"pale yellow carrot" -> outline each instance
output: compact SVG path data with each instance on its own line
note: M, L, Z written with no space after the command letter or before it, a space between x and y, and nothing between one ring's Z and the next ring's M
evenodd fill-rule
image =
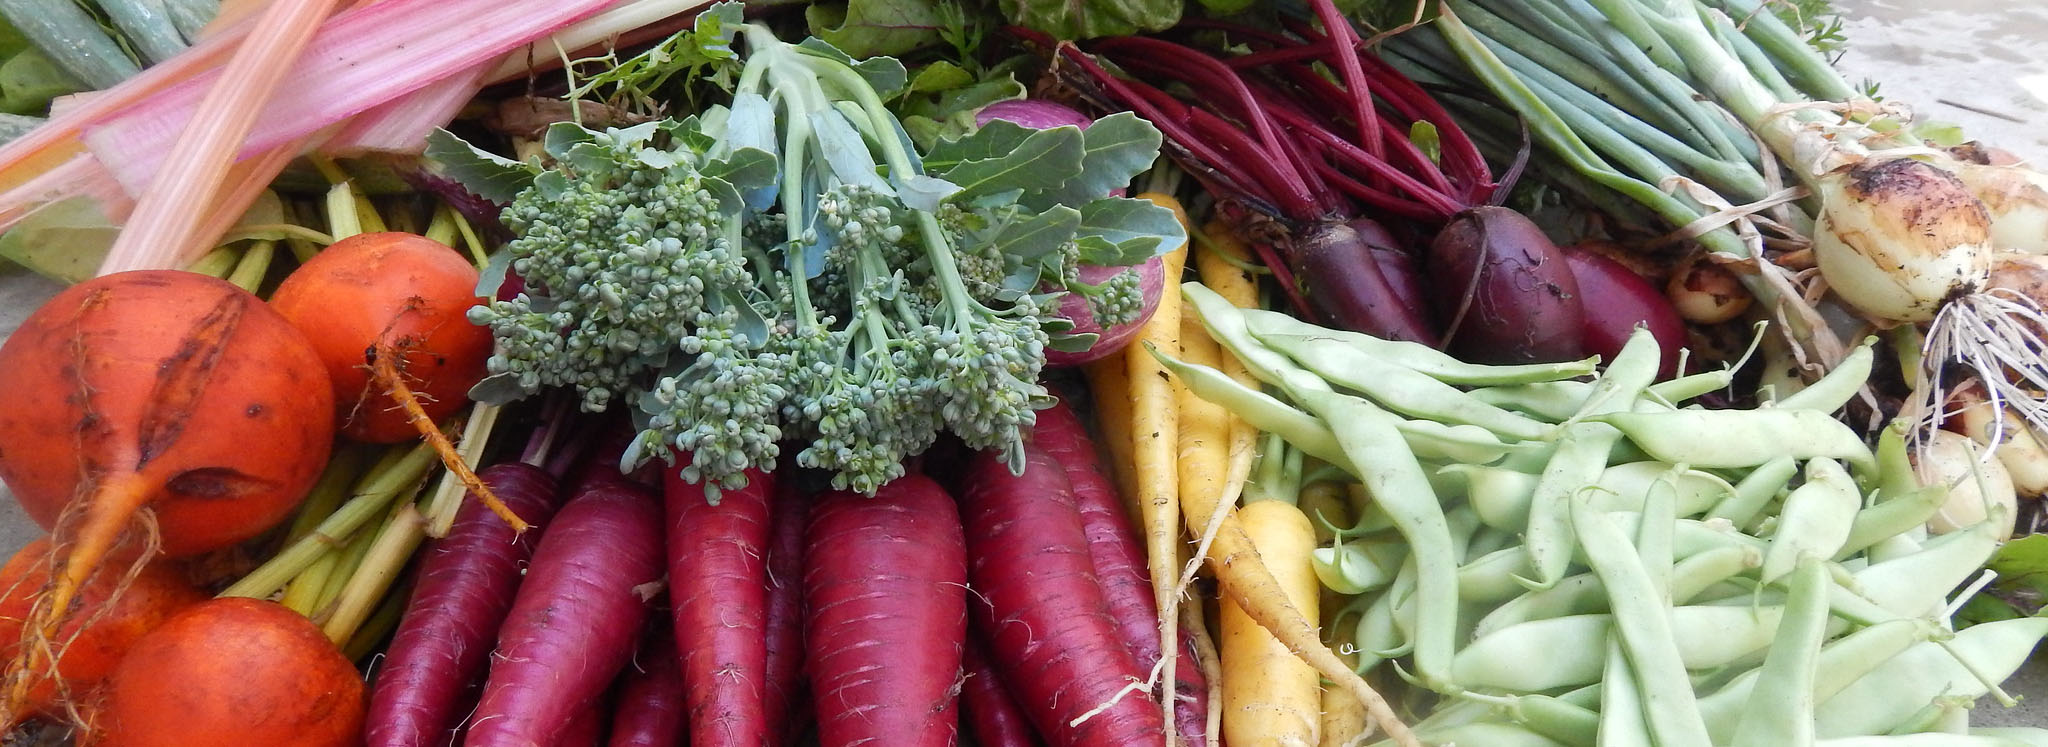
M1090 388L1093 408L1104 446L1109 453L1112 476L1132 522L1140 522L1141 518L1134 501L1137 494L1133 462L1132 413L1128 367L1122 352L1085 365L1083 371Z
M1160 651L1173 651L1177 643L1180 515L1179 501L1177 389L1182 388L1146 346L1180 355L1181 298L1177 292L1162 292L1155 311L1122 355L1128 370L1131 408L1132 465L1135 492L1147 554L1148 568L1160 621ZM1185 241L1163 257L1164 289L1178 289L1187 256ZM1175 197L1149 192L1137 196L1173 211L1186 231L1190 226L1186 216ZM1174 729L1170 699L1174 688L1162 687L1167 743L1173 743ZM1177 656L1162 657L1157 682L1173 683Z
M1223 733L1225 743L1238 747L1305 747L1318 744L1321 725L1321 688L1317 672L1254 620L1234 601L1225 599L1220 616L1224 706ZM1305 618L1315 619L1319 587L1309 559L1315 545L1311 523L1294 505L1282 501L1266 500L1254 502L1237 511L1253 545L1297 612Z

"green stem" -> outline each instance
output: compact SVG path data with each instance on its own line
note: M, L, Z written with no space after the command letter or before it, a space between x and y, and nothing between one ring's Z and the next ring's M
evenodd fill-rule
M251 293L256 293L265 279L275 254L276 241L260 240L255 242L245 251L228 280L231 283Z
M189 272L205 275L216 278L225 279L239 264L242 249L232 246L220 246L185 268Z
M111 88L139 72L139 68L99 24L76 3L69 0L0 0L0 15L38 50L65 72L90 88L97 90Z
M371 616L359 626L343 648L344 653L350 660L359 662L377 651L394 631L401 621L410 596L407 585L401 584L389 593Z
M374 541L365 543L366 547L361 563L343 587L323 628L330 640L338 644L350 640L397 579L406 563L425 538L425 520L411 502L404 502Z
M1784 71L1805 95L1817 100L1844 101L1860 97L1859 93L1818 50L1814 49L1802 36L1756 0L1706 0L1709 4L1726 14L1741 18L1739 26L1754 43L1769 55L1774 69Z
M1781 100L1794 101L1804 98L1780 73L1771 60L1754 42L1734 27L1725 15L1714 13L1705 18L1709 29L1723 48L1742 62L1753 76Z
M334 548L351 537L366 524L375 519L403 492L419 483L438 459L432 448L422 441L406 450L403 456L387 468L374 470L362 478L350 499L320 523L313 532L290 544L264 564L223 591L219 596L267 598Z
M183 51L187 46L186 41L173 23L163 0L98 0L98 4L112 23L149 65L159 63Z
M457 447L457 453L473 472L480 463L494 430L495 423L502 411L502 406L479 402L473 405ZM425 513L429 535L436 537L444 537L451 528L466 490L460 477L451 471L443 473Z
M1747 135L1699 100L1698 93L1681 78L1685 68L1662 66L1654 55L1647 55L1628 39L1617 34L1614 27L1600 24L1601 19L1583 4L1574 3L1567 6L1569 12L1580 17L1588 27L1601 30L1595 34L1613 54L1612 62L1621 74L1633 73L1642 76L1646 85L1667 105L1677 108L1693 125L1702 129L1713 146L1716 154L1729 159L1759 162L1759 153ZM1661 23L1661 19L1652 16L1647 23ZM1670 49L1660 43L1659 49Z
M339 552L331 555L337 559L333 569L321 591L313 621L324 626L332 618L341 595L350 584L379 538L403 510L411 508L411 500L416 495L418 485L402 499L394 503L378 521L375 526L376 531L359 531L349 538Z
M1678 75L1686 75L1688 71L1686 62L1667 45L1665 40L1643 15L1638 13L1631 0L1588 0L1605 15L1607 23L1622 34L1657 67ZM1587 28L1597 28L1595 24L1587 22Z

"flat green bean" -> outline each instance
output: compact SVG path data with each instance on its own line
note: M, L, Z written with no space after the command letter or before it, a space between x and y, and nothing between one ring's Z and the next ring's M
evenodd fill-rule
M1460 600L1467 603L1498 604L1517 597L1528 591L1516 580L1529 574L1529 557L1524 547L1516 546L1497 551L1471 561L1460 567L1457 574L1459 586Z
M1875 467L1875 458L1854 429L1824 413L1811 410L1764 409L1756 410L1672 410L1660 412L1622 412L1595 416L1588 420L1613 425L1647 453L1660 460L1706 468L1738 468L1758 466L1785 455L1801 460L1825 457L1847 461L1860 472Z
M1533 495L1538 476L1502 467L1454 463L1438 469L1437 473L1459 475L1465 479L1467 500L1487 526L1506 531L1517 532L1527 526L1529 500Z
M1367 543L1360 540L1327 547L1319 547L1312 551L1311 564L1315 573L1324 586L1339 594L1358 595L1382 588L1391 583L1394 573L1381 565L1364 547Z
M1475 638L1521 622L1565 616L1607 612L1605 591L1594 574L1585 573L1569 576L1551 588L1529 591L1495 608L1480 619L1473 633ZM1716 584L1760 566L1762 555L1757 549L1743 546L1726 546L1706 550L1676 562L1671 572L1671 591L1673 604L1685 605Z
M1593 485L1627 499L1615 505L1639 507L1652 486L1662 483L1672 492L1676 517L1691 517L1704 513L1735 491L1735 487L1717 475L1700 470L1676 469L1677 465L1655 461L1644 461L1613 465L1603 470Z
M1939 536L1925 545L1919 552L1872 564L1854 574L1856 587L1860 594L1881 608L1902 616L1923 616L1943 606L1946 595L1979 571L1997 549L2001 529L1996 520L1987 520L1955 532Z
M1947 500L1949 490L1944 486L1934 485L1911 490L1902 495L1879 495L1878 502L1858 512L1850 525L1848 536L1835 557L1841 559L1870 547L1887 538L1899 535L1926 523Z
M1262 338L1267 334L1291 334L1325 338L1347 345L1362 354L1430 376L1444 383L1477 386L1532 383L1569 379L1593 373L1598 362L1597 357L1568 362L1513 365L1486 365L1469 363L1420 343L1390 340L1355 332L1321 327L1282 313L1247 308L1245 314L1248 325L1254 334Z
M1803 554L1823 558L1832 558L1848 539L1851 523L1861 507L1861 494L1851 476L1837 463L1830 459L1821 458L1808 461L1806 468L1806 482L1792 491L1785 501L1764 560L1760 579L1768 584L1791 572Z
M1599 613L1532 620L1508 626L1479 637L1457 653L1451 672L1460 685L1471 688L1496 688L1513 692L1541 692L1600 681L1605 663L1602 647L1587 642L1605 640L1614 630L1615 614ZM1673 644L1673 661L1681 678L1687 669L1714 669L1768 647L1785 609L1781 605L1747 606L1689 605L1669 608L1656 598L1661 626L1686 645ZM1531 667L1528 660L1531 651L1547 652L1543 667Z
M1973 736L1982 736L2008 739L2034 747L2048 747L2048 729L2036 727L1980 727L1970 729L1969 734Z
M1822 739L1815 743L1816 747L2028 747L2031 742L1995 735L1913 734L1901 735L1888 735L1845 737Z
M1548 587L1562 578L1570 563L1574 535L1566 504L1582 488L1594 481L1607 464L1611 450L1623 438L1620 430L1595 422L1573 422L1565 427L1531 497L1529 519L1524 535L1535 572L1532 582L1535 587ZM1638 327L1602 376L1575 419L1612 413L1625 409L1653 379L1661 360L1657 342L1644 328Z
M1437 731L1416 733L1428 744L1439 745L1484 745L1488 747L1568 747L1525 727L1499 723L1475 722Z
M1443 422L1476 425L1507 437L1524 440L1540 440L1550 435L1557 427L1479 401L1460 390L1427 375L1386 362L1327 337L1261 331L1261 317L1247 317L1247 326L1258 340L1330 382L1362 394L1380 406L1404 415Z
M1315 417L1259 390L1246 386L1215 368L1181 361L1148 346L1148 351L1199 398L1220 405L1259 431L1276 434L1301 451L1331 464L1349 464L1334 436L1323 422Z
M1877 488L1879 496L1898 496L1920 488L1921 484L1911 459L1906 436L1914 425L1906 419L1894 419L1880 432L1875 453L1877 460Z
M1882 734L1897 726L1917 709L1941 696L1980 697L1991 689L1976 676L1981 672L1997 682L2011 676L2027 659L2042 637L2048 634L2048 617L2030 617L1977 624L1959 631L1947 645L1932 641L1916 644L1820 703L1815 715L1816 734L1823 739L1868 734Z
M1459 600L1457 566L1451 529L1424 470L1394 426L1395 417L1361 399L1325 392L1298 393L1303 403L1330 423L1351 464L1372 466L1357 475L1374 501L1385 509L1409 544L1417 572L1414 667L1418 676L1431 687L1449 687L1448 671L1455 648Z
M1752 470L1737 483L1732 494L1708 511L1708 518L1726 519L1737 526L1749 526L1768 504L1798 471L1798 460L1790 456L1780 456L1766 462Z
M1673 629L1679 613L1664 605L1627 538L1605 514L1593 510L1583 501L1573 500L1569 507L1571 523L1591 567L1608 592L1616 630L1638 682L1646 720L1655 743L1669 747L1705 747L1711 744L1686 673L1687 665ZM1688 643L1713 643L1688 638Z
M1760 686L1753 689L1733 743L1734 747L1807 747L1814 742L1813 712L1815 707L1813 688L1820 651L1825 642L1829 615L1828 590L1831 585L1820 557L1806 554L1792 573L1786 610L1761 667Z
M1832 414L1841 409L1860 392L1867 383L1873 365L1875 337L1870 337L1861 345L1851 351L1826 374L1806 387L1775 402L1772 407L1786 409L1803 409Z
M1857 630L1824 645L1818 656L1812 690L1815 703L1825 702L1903 652L1941 632L1936 623L1923 619L1898 619ZM1709 727L1710 734L1718 745L1731 741L1742 720L1752 694L1762 676L1761 669L1752 669L1737 676L1721 688L1699 700L1700 709Z
M1600 718L1594 742L1602 747L1651 747L1655 742L1651 734L1642 698L1642 692L1635 673L1623 651L1619 636L1611 631L1604 643L1606 651L1601 686Z
M1578 412L1592 392L1593 383L1577 381L1551 381L1507 386L1484 387L1472 390L1467 394L1482 402L1505 409L1519 412L1554 423L1567 420Z

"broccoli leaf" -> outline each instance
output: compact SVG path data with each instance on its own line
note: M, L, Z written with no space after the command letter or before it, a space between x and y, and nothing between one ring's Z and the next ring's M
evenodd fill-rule
M1055 206L1046 211L1002 224L989 239L992 249L1003 255L1030 262L1059 251L1062 246L1072 238L1081 224L1082 215L1078 210L1064 206Z
M907 86L908 76L906 68L895 58L884 56L870 57L857 61L842 50L819 38L811 37L796 45L797 49L813 55L837 61L854 69L882 99L887 100L896 96Z
M438 128L428 135L424 155L439 166L440 171L456 181L473 194L498 203L509 203L519 192L527 187L541 171L538 167L503 157L477 148L445 130Z
M891 191L890 186L880 177L874 156L863 139L843 113L835 109L824 109L812 113L809 118L816 145L830 167L834 177L843 183Z
M809 6L804 14L812 35L829 43L855 57L868 57L905 54L941 41L939 29L942 20L937 3L932 0L850 0L844 3L820 3Z

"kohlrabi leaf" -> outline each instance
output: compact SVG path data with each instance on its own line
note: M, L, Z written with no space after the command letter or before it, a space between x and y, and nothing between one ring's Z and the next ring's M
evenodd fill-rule
M706 176L719 178L742 190L751 190L761 188L773 188L779 175L779 164L774 154L764 150L753 148L740 148L721 157L707 161L699 171Z
M588 129L574 122L555 122L548 127L543 136L543 150L551 157L559 159L565 157L575 146L596 142L599 133Z
M937 212L943 202L961 190L960 186L939 178L923 174L912 174L902 177L892 176L891 181L899 198L907 207L926 212Z
M1059 251L1064 244L1072 238L1081 225L1081 212L1068 206L1055 206L1043 212L1022 216L1002 224L987 239L999 254L1029 262Z
M896 97L907 85L907 72L902 63L892 57L882 56L868 57L857 62L844 51L817 37L811 37L796 45L798 49L810 54L837 61L854 69L883 100Z
M1129 112L1121 112L1095 121L1083 133L1084 152L1082 173L1053 189L1027 196L1026 203L1037 208L1053 204L1082 205L1127 187L1133 178L1151 167L1157 158L1162 141L1161 133L1150 123Z
M437 129L428 135L424 155L438 166L440 172L459 183L470 192L497 203L508 203L521 191L529 185L540 171L538 167L493 154L473 146L445 130Z
M999 7L1009 21L1063 40L1130 35L1163 30L1178 24L1183 4L1178 0L1000 0Z
M973 85L976 81L975 76L970 72L949 61L939 60L927 64L920 68L911 79L907 93L912 94L948 91Z
M939 29L941 18L936 0L848 0L844 3L834 2L811 4L804 13L811 34L856 57L905 54L940 41Z
M1131 265L1178 248L1187 241L1185 231L1172 211L1146 200L1129 198L1102 198L1084 205L1080 210L1082 219L1076 238L1082 245L1082 262L1095 265Z
M1081 173L1084 142L1079 128L1068 127L1034 130L1003 121L995 121L975 133L959 140L943 141L926 156L925 165L928 170L962 188L952 199L961 200L1014 190L1041 190L1063 184Z
M815 146L828 163L833 174L840 182L888 191L890 187L879 175L876 161L865 140L841 112L835 109L825 109L811 113L809 118Z

